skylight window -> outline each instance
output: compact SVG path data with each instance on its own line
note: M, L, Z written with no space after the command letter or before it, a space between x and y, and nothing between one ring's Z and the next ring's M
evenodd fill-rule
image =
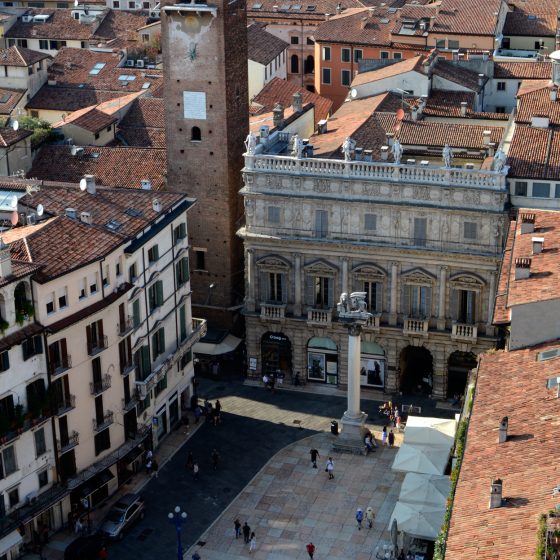
M106 64L104 63L96 63L92 69L89 73L91 75L95 75L99 74L101 70L105 67Z
M316 10L316 6L314 5L307 5L306 10L309 12L314 12Z
M11 94L5 94L7 93L0 95L0 103L5 103L9 101L12 96Z
M556 349L547 350L539 353L537 355L537 361L545 361L558 357L560 354L560 348L556 348Z
M144 84L143 82L142 89L145 89L143 90L150 88L151 84L150 82L145 82Z
M290 7L290 5L289 4L285 4L281 6L279 10L284 12L289 11Z
M117 231L122 228L122 225L118 220L114 219L107 223L105 227L111 231Z
M292 5L291 7L292 11L299 11L301 9L301 5L297 4L298 5Z
M132 207L130 208L126 209L124 213L129 216L132 217L140 217L144 214L143 213L142 211Z
M262 8L263 4L261 3L254 3L252 7L253 10L260 10Z
M136 78L136 76L132 75L120 75L118 78L119 81L134 81Z

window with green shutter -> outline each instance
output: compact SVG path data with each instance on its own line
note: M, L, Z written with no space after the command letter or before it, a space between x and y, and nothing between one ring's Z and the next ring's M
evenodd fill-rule
M153 360L155 361L159 356L165 352L165 333L164 328L161 328L153 334L152 339L152 346Z
M148 250L148 260L150 264L157 261L159 258L159 251L157 243Z
M9 357L9 351L5 351L0 353L0 372L6 371L8 370L10 366Z
M163 304L163 284L161 280L158 280L149 287L148 292L148 296L150 313Z
M136 328L140 326L141 322L140 300L138 299L137 299L133 301L132 308L133 325L135 329Z
M182 306L179 311L179 317L180 341L183 342L187 337L187 331L186 310L185 306Z
M176 269L177 283L179 286L183 285L188 282L190 278L189 273L189 264L188 257L184 257L176 263Z

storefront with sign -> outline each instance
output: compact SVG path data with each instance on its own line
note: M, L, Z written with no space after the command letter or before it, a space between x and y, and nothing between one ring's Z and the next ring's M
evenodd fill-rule
M307 364L308 368L307 377L308 381L323 383L334 385L338 385L338 350L337 345L332 339L323 337L315 337L309 340L307 347Z
M366 387L383 388L385 384L385 369L386 365L384 349L378 344L374 342L368 342L362 341L361 346L360 369L360 385Z
M266 332L261 339L261 346L262 374L270 376L280 374L287 378L292 375L292 346L288 337L281 333Z

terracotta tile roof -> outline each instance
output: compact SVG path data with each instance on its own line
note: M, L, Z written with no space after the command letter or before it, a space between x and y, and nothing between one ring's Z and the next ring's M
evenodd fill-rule
M317 157L333 157L337 155L342 144L347 136L354 136L359 129L365 124L388 94L384 93L383 94L361 99L357 99L343 104L331 117L328 121L327 128L327 132L323 134L314 134L310 142L314 147L314 155Z
M49 55L44 53L21 47L15 46L5 49L0 49L0 64L6 66L28 67L42 60L53 58Z
M122 141L125 146L151 148L166 148L166 137L164 129L150 128L139 128L128 127L126 128L119 128L118 136Z
M11 146L32 135L32 131L22 129L18 129L16 132L12 127L0 127L0 147L7 147Z
M95 23L90 25L82 23L78 20L74 19L71 9L29 9L25 12L30 15L48 15L49 19L45 23L29 22L22 22L21 16L5 34L6 38L47 39L50 40L89 40L93 34L97 25ZM105 11L98 17L98 21L102 20L105 16L107 12Z
M163 99L143 97L134 101L126 115L119 124L119 137L127 146L165 148L166 144L164 114L164 106Z
M25 94L27 90L10 89L4 88L0 88L0 115L9 115L14 109L21 100Z
M442 0L435 19L430 31L436 33L482 36L495 36L498 18L498 14L502 7L502 0Z
M560 175L560 129L553 127L546 129L517 124L509 147L507 163L510 167L509 176L514 177L540 179L558 179Z
M3 336L0 340L0 352L7 350L15 346L20 345L23 341L32 336L40 333L43 331L43 327L37 323L32 323L26 326L12 334L7 336Z
M332 110L332 101L315 93L310 92L294 83L278 78L274 78L253 98L253 103L258 104L262 107L261 112L268 112L272 111L275 104L279 102L285 107L291 106L293 95L299 91L302 95L304 104L311 103L315 105L315 122L326 119Z
M478 82L478 74L461 66L460 64L454 64L453 62L439 60L433 68L433 74L444 79L463 86L475 92L480 92L482 89ZM484 80L486 83L487 79L485 76Z
M422 64L427 57L420 55L408 59L373 70L361 73L355 76L352 82L351 86L361 85L389 78L412 71L421 72Z
M517 96L518 98L526 94L534 91L539 90L550 85L550 80L523 80L520 85L517 92Z
M92 36L92 40L112 41L116 39L132 42L138 41L138 35L137 30L146 25L149 16L148 12L138 11L131 12L122 10L109 10L107 14L98 27Z
M85 147L83 156L72 156L68 146L45 145L36 156L28 176L46 180L77 183L86 174L94 175L98 184L108 186L122 187L130 189L140 189L142 180L147 179L151 181L153 190L161 190L166 184L166 155L165 150L155 149L124 147Z
M555 299L560 296L560 260L557 255L560 248L560 212L530 209L519 209L517 221L511 224L514 236L511 251L504 263L501 270L499 290L504 297L503 308L508 309L514 306L534 302ZM515 259L531 257L530 278L515 280ZM533 233L521 234L521 215L527 213L535 215L535 229ZM540 254L532 255L532 237L544 237L544 249ZM495 320L502 319L510 315L503 310Z
M84 83L96 77L89 74L96 64L101 63L105 65L97 75L99 75L110 69L116 68L122 61L123 57L121 53L94 51L87 49L82 49L67 47L63 47L58 52L52 64L49 68L49 80L56 80L58 84L77 84Z
M292 19L314 21L324 21L324 14L336 14L339 0L308 0L304 2L282 4L276 0L255 0L247 4L247 15L249 20L275 20ZM344 9L347 10L354 8L361 8L365 5L358 0L344 0L342 3ZM299 10L294 9L295 6L300 6ZM256 9L259 4L260 8Z
M509 1L508 4L512 10L507 13L502 33L505 36L521 36L538 37L555 36L556 32L558 4L555 0L533 0L529 3L525 1Z
M0 277L0 287L7 285L21 278L28 276L40 268L39 265L27 262L23 262L12 259L12 274L6 277ZM2 240L7 244L11 243L4 237L6 236L2 235Z
M248 40L248 59L265 66L271 62L289 47L289 43L279 38L265 30L260 24L253 24L248 26L247 30Z
M556 388L547 390L547 378L558 376L559 360L537 361L537 353L549 349L556 348L559 344L549 344L527 349L482 355L477 378L476 392L463 460L454 500L445 557L455 560L493 560L511 558L527 560L536 556L538 517L557 507L558 499L552 495L552 489L558 485L558 465L560 461L557 426L560 421L560 401L556 396ZM490 483L497 478L503 480L503 497L507 500L502 508L489 509ZM507 416L509 421L507 442L497 444L499 422Z
M541 115L549 117L551 124L558 126L560 123L560 99L553 101L550 99L549 82L542 81L539 88L535 83L535 88L530 91L526 89L520 95L518 92L518 105L516 117L516 122L521 123L530 123L533 116Z
M471 119L504 120L508 120L510 115L503 113L476 112L472 110L475 99L475 92L435 90L432 90L422 113L427 117L447 117ZM462 117L461 112L461 103L466 101L467 105L466 117Z
M533 80L550 79L552 74L552 62L494 62L494 78L501 79L526 79Z
M516 227L516 221L512 220L509 225L503 257L501 262L497 290L495 299L493 319L493 324L504 324L510 322L510 312L506 305L510 269L512 261L512 253Z
M75 111L87 106L96 105L105 101L111 100L119 96L126 96L128 92L100 91L93 89L87 89L69 88L44 85L38 92L27 104L25 108L32 109L55 110L67 112Z

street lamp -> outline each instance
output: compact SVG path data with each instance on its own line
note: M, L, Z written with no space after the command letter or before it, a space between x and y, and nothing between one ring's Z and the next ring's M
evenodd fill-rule
M170 512L168 515L169 520L175 525L177 537L177 560L183 560L183 552L181 540L181 533L182 527L187 518L187 513L181 510L180 506L176 506L173 513Z

